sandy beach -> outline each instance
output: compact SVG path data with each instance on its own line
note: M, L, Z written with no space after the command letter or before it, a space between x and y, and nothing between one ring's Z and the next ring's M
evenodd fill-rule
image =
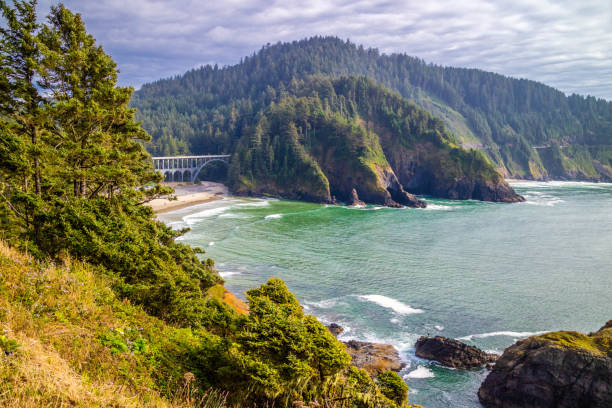
M158 214L187 207L192 205L205 203L223 198L228 192L227 187L221 183L209 182L203 182L199 184L167 183L166 185L172 186L175 190L176 200L169 200L164 198L153 200L147 204Z

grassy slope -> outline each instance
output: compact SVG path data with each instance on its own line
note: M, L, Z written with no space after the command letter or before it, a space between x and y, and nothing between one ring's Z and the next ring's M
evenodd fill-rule
M198 405L191 399L192 391L189 387L189 371L177 357L181 348L188 352L193 339L191 330L169 327L161 321L146 314L142 309L116 297L110 288L110 281L104 278L100 271L82 263L67 261L62 266L42 265L0 243L0 347L3 351L0 356L0 407L72 406L95 407L138 407L142 406L163 407L216 406L219 395L209 393L208 401Z

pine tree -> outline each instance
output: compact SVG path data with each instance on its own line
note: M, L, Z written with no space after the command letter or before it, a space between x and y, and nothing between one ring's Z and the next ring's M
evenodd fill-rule
M0 192L5 206L3 210L3 221L13 223L26 230L34 230L34 241L40 241L38 219L45 204L41 199L43 192L43 157L45 150L43 138L46 130L46 115L43 109L44 99L37 86L36 80L39 66L39 50L37 36L40 28L36 20L36 1L15 1L12 8L4 1L0 0L0 10L5 21L0 28L0 128L2 134L0 141Z
M140 141L149 141L150 137L134 119L135 110L127 107L134 88L117 86L117 70L115 62L111 58L87 31L80 15L71 12L61 5L51 9L48 25L44 26L40 34L41 54L41 83L50 93L48 108L49 114L54 117L52 136L58 154L66 165L59 174L62 178L71 182L73 195L81 198L92 197L103 193L112 196L117 191L126 191L142 185L161 181L160 175L155 172Z

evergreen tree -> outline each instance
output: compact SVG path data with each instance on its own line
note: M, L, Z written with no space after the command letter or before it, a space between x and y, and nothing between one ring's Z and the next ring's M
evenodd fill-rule
M43 165L45 152L44 139L46 131L46 113L43 108L44 99L36 84L40 58L37 36L40 28L36 20L36 1L14 1L14 8L0 0L0 8L6 24L0 27L0 131L2 135L0 142L0 151L2 155L0 162L0 192L3 198L5 216L25 230L32 232L34 241L40 242L40 218L44 205L42 200L43 190Z

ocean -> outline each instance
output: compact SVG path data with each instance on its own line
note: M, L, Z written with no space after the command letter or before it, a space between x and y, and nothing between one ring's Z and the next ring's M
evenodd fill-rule
M273 277L281 277L307 310L325 323L335 322L343 327L342 340L353 339L394 344L408 365L399 373L411 388L410 401L429 408L456 407L480 407L476 394L487 370L455 370L415 357L413 345L420 335L440 335L459 339L488 351L498 353L519 339L537 333L555 330L595 331L612 318L612 184L573 182L516 182L511 185L528 200L524 203L506 204L426 198L427 209L395 209L373 206L354 208L270 199L229 198L160 215L160 219L175 227L189 226L192 230L181 238L183 242L206 249L206 257L213 258L229 289L239 295Z

